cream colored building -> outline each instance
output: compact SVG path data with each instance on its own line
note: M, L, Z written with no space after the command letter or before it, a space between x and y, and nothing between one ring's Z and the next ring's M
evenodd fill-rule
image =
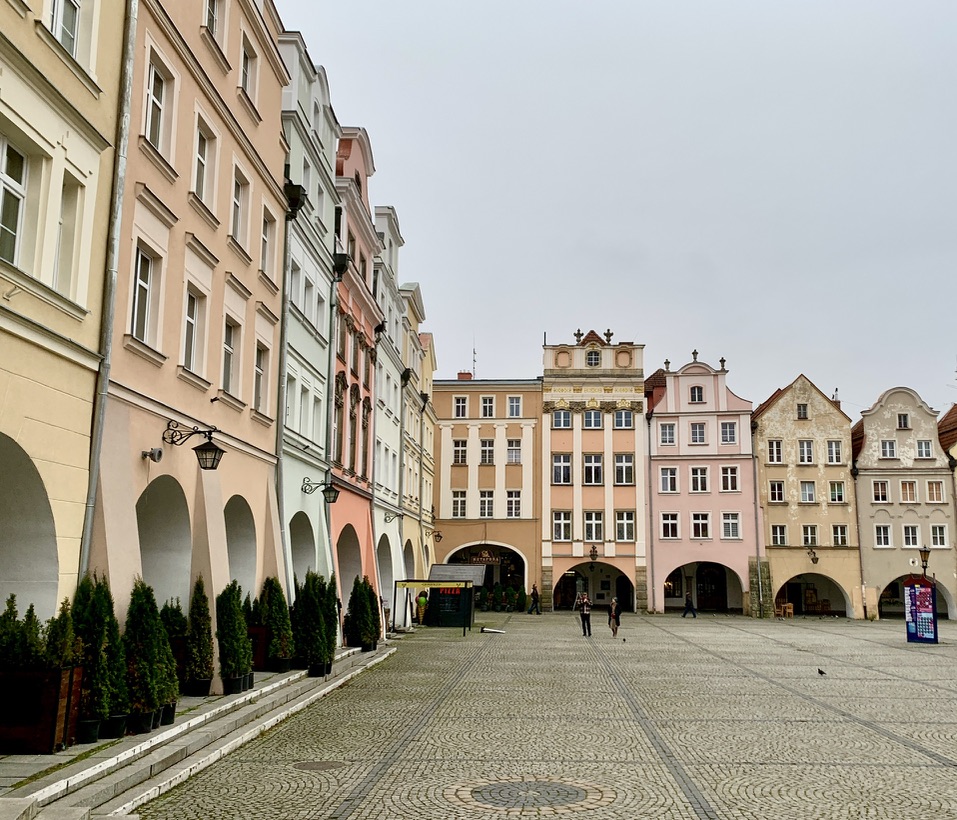
M862 593L860 544L852 467L851 422L836 399L828 398L803 374L786 387L773 393L751 416L758 477L758 494L763 530L762 536L769 562L772 585L771 595L778 610L788 602L797 614L838 614L863 619L865 603L876 613L876 600L865 601Z
M0 4L0 78L0 416L0 596L16 593L21 614L33 602L41 619L53 616L58 601L73 594L80 566L85 518L90 519L88 487L94 400L107 272L112 182L124 45L125 3L58 3L36 0Z
M191 3L144 1L139 6L132 91L129 159L123 184L123 206L110 377L91 566L108 574L121 610L134 577L141 574L161 602L177 595L186 603L194 579L201 572L213 597L233 578L255 596L265 576L277 575L285 584L276 484L277 365L280 337L283 226L287 205L282 182L287 148L281 128L282 92L290 79L276 47L281 24L273 4L215 0ZM218 470L201 470L192 448L208 439L225 451ZM194 433L182 446L175 443L178 433Z

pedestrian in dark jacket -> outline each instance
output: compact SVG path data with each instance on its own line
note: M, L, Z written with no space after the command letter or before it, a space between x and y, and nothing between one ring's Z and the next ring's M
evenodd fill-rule
M689 612L695 618L697 617L695 608L693 602L692 595L690 591L685 595L685 607L684 611L682 615L683 619Z

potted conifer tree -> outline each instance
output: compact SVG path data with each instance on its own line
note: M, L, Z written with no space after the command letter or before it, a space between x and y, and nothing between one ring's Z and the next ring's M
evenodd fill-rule
M188 614L186 663L185 674L185 694L200 697L208 697L214 673L213 660L212 627L209 603L202 575L199 575L195 581Z
M116 738L125 736L129 710L129 697L126 679L127 671L124 643L120 631L113 598L106 577L95 578L94 596L97 601L97 607L102 610L106 619L105 634L106 643L108 711L109 716L101 723L100 738Z
M377 648L377 642L382 630L381 603L379 596L367 576L363 576L363 583L369 602L369 630L363 643L363 646L370 645L373 650Z
M265 579L259 599L262 613L262 620L266 630L267 640L267 663L270 671L288 672L295 649L288 604L279 580L275 576Z
M102 596L96 595L96 581L88 574L81 579L73 600L73 611L74 630L83 647L82 663L84 670L81 692L80 713L77 728L77 743L93 743L98 741L102 722L109 717L110 705L109 692L110 688L109 661L107 654L107 627L112 608L107 611Z
M344 626L346 641L350 647L360 647L366 651L363 641L370 631L369 622L371 618L368 595L358 574L354 580L352 590L350 594Z
M339 604L337 580L334 572L325 586L322 602L322 612L325 628L325 635L326 643L325 653L326 675L331 674L338 642L339 633L340 603Z
M325 632L325 621L322 610L325 591L325 583L321 576L309 569L299 590L295 608L296 612L295 622L298 631L294 636L298 652L311 677L323 676L325 672L327 644Z
M234 580L216 596L217 636L219 652L220 675L223 681L224 695L239 694L243 688L243 680L246 673L248 636L245 618L243 612L241 593L238 583Z
M160 705L159 696L160 644L157 633L161 624L153 590L141 578L137 578L132 589L123 639L127 666L127 683L130 701L130 729L135 733L149 732L152 728L156 712Z
M188 629L188 622L181 605L179 597L166 601L160 611L160 617L164 627L174 656L178 681L181 688L185 680L186 650L186 637Z

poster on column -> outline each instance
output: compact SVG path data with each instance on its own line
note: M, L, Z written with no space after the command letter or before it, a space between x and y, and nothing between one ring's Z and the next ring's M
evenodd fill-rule
M904 585L904 597L905 619L908 642L938 643L938 628L936 610L936 588L934 583L928 579L920 577L907 580Z

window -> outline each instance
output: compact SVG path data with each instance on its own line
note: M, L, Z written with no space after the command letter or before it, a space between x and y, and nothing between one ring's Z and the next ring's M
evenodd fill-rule
M818 542L817 537L817 525L802 525L802 544L806 547L812 547L817 546Z
M787 546L787 529L786 525L771 525L771 542L772 546Z
M808 407L806 403L798 403L796 407L797 417L799 419L804 420L808 419Z
M941 503L944 501L943 482L936 480L927 481L927 503Z
M678 517L678 513L661 513L661 539L675 539L679 538Z
M701 493L708 492L708 467L690 467L690 492L695 493Z
M841 504L845 503L845 486L843 481L831 481L829 484L829 499L831 504Z
M735 466L725 466L721 468L721 492L735 492L739 490L738 481L738 468Z
M583 414L583 427L586 429L602 429L602 413L598 410L585 410Z
M522 401L520 396L509 396L507 400L508 412L508 417L513 418L519 418L522 414Z
M571 512L565 511L553 511L553 541L560 542L567 542L572 540L571 519Z
M155 60L151 60L147 74L146 115L146 126L145 135L150 144L160 152L165 153L168 146L168 138L165 108L169 94L170 81L167 73Z
M552 429L571 429L571 414L569 410L554 410L552 413Z
M571 454L553 454L552 484L571 484Z
M691 423L690 428L690 444L706 444L705 431L705 423Z
M23 205L26 193L26 157L6 141L0 138L0 148L2 148L2 169L0 169L0 258L16 266L21 232Z
M634 456L631 454L615 454L615 485L630 485L634 484Z
M815 503L815 481L800 481L801 501L803 503Z
M260 413L264 413L266 408L268 385L268 349L261 344L257 343L256 347L254 367L254 401L253 406L256 411Z
M703 386L692 386L690 389L690 403L703 403L704 401Z
M599 366L600 362L600 355L599 351L591 350L586 352L586 365L589 367L595 367Z
M261 253L260 268L261 272L272 278L274 265L273 264L275 237L276 221L269 212L264 209L262 222L261 245Z
M137 248L134 275L131 336L142 342L149 344L152 338L151 326L152 322L152 306L156 285L154 278L154 259L141 248Z
M768 440L767 444L768 446L768 457L767 459L768 463L782 463L782 444L781 440Z
M896 440L881 440L881 458L893 459L897 457L896 450Z
M506 493L506 517L511 518L521 518L521 491L517 490L508 490Z
M660 467L660 492L665 493L673 493L677 492L677 467Z
M802 464L809 464L813 463L813 440L798 440L798 461Z
M769 482L769 501L773 503L781 503L785 501L784 494L784 481L780 480L773 480Z
M463 490L452 490L452 509L451 518L466 518L466 492Z
M900 485L901 495L900 499L901 503L917 503L917 482L912 480L907 480L905 481L901 481Z
M453 464L467 464L467 440L459 439L455 439L453 442Z
M583 457L583 484L588 485L599 485L603 484L603 456L600 454L585 454Z
M903 545L906 547L920 547L919 530L917 525L903 525Z
M910 428L909 421L909 415L905 413L898 413L897 416L897 429L905 430Z
M240 86L251 101L255 101L256 95L257 71L257 55L248 39L244 36L242 41L242 45L240 59Z
M875 525L875 546L880 547L891 547L890 530L890 525Z
M940 525L936 524L930 526L931 536L931 546L938 547L944 547L948 546L947 541L946 525Z
M876 503L889 503L888 486L888 482L883 480L876 480L872 482L873 494L873 501Z
M834 546L841 547L846 547L848 544L848 529L847 525L841 524L832 525L832 541Z
M736 422L730 421L723 421L721 424L721 444L736 444Z
M624 410L620 409L615 411L614 418L614 425L615 429L633 429L634 425L633 416L633 412L630 410Z
M603 513L600 511L586 511L583 515L584 531L583 540L587 542L600 542L604 541L603 525Z
M454 418L465 418L467 415L467 397L461 396L456 396L453 400L453 412Z
M480 400L480 416L483 418L490 418L494 417L494 397L490 396L482 396Z
M80 12L80 3L76 0L53 0L51 8L51 21L50 28L56 38L64 48L71 56L76 57L76 50L78 27Z
M247 215L248 209L249 183L237 170L234 176L232 197L230 236L241 245L245 245Z
M208 195L214 188L213 170L209 165L214 161L215 141L211 133L203 123L199 122L196 133L195 164L193 189L195 194L201 201L206 202Z
M659 426L659 440L661 445L675 445L675 423L661 423Z
M710 513L704 512L692 513L692 538L702 539L706 539L710 538Z
M219 24L220 4L221 0L206 0L205 25L211 35L216 39L219 29Z
M184 343L183 366L188 370L195 373L199 373L201 366L202 348L204 332L205 298L200 294L191 288L187 288L184 322Z
M916 458L932 458L932 444L930 440L917 440L916 445Z
M839 440L827 440L827 456L829 464L839 464L843 463L842 450L842 442Z
M485 465L490 465L494 463L494 439L482 439L480 442L480 464Z
M492 490L479 490L479 517L484 518L491 518L493 515L493 504L494 498Z
M240 328L238 324L227 318L224 326L223 347L222 389L227 393L232 393L239 387L236 383L237 361L239 356Z
M722 514L722 538L727 539L740 539L740 514L736 512L727 512Z
M635 541L635 515L634 511L616 511L616 540L619 542L631 542Z
M507 439L507 464L521 464L521 439Z

